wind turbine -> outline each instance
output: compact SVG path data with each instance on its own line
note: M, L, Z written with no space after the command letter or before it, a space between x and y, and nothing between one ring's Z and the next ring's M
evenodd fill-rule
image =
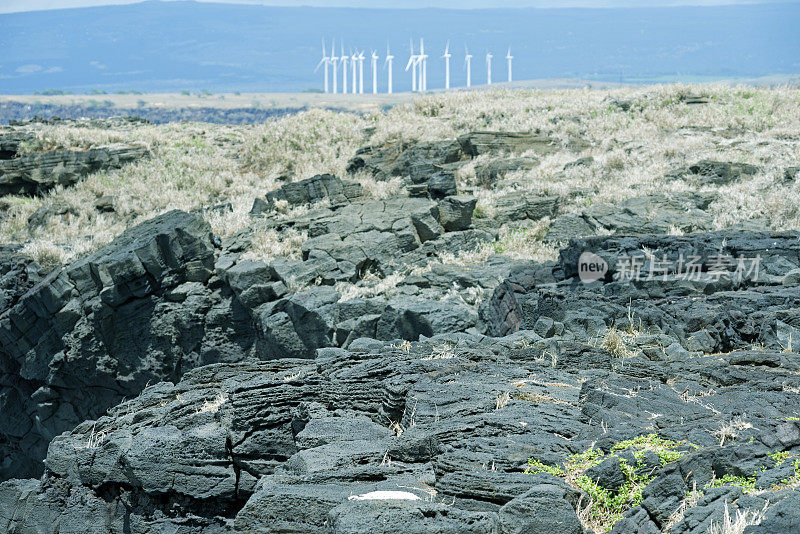
M335 54L335 40L332 40L330 62L332 66L332 71L333 93L336 94L337 90L338 65L339 59Z
M388 87L387 94L392 94L393 90L393 67L392 69L394 56L390 52L389 46L387 43L387 53L385 61L384 69L388 69Z
M446 49L444 55L441 57L445 59L445 88L449 90L450 88L450 58L453 56L449 52L449 41L447 41Z
M357 94L357 71L358 55L355 51L351 51L351 58L352 84L352 94Z
M487 52L486 56L487 72L487 85L491 85L492 83L492 62L493 56L491 52Z
M467 88L471 88L471 60L473 56L468 51L467 45L465 45L465 66L467 74L467 79L466 84Z
M344 53L343 47L343 43L340 42L341 46L341 52L342 78L342 93L347 95L348 91L348 64L349 56Z
M507 54L506 59L508 63L508 81L511 82L513 81L512 72L512 62L514 58L515 57L511 55L511 49L509 46Z
M420 40L420 53L418 57L418 61L420 70L420 74L419 87L420 91L427 91L427 59L429 56L425 54L424 49L424 42L422 38Z
M375 50L372 50L371 57L372 63L373 85L373 94L377 94L377 62L379 58Z
M321 60L315 69L316 73L318 71L320 66L324 65L324 92L329 94L329 67L331 62L331 58L327 56L324 38L323 37L322 44L322 58Z
M359 93L362 94L364 93L364 62L365 58L363 50L360 51L358 56L359 70Z
M417 92L417 66L418 56L414 54L413 45L413 39L410 42L411 54L407 65L405 69L407 72L411 67L412 71L412 92Z

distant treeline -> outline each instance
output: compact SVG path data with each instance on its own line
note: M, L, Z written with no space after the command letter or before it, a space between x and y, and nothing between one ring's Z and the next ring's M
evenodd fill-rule
M7 124L13 120L28 120L35 117L71 119L90 118L107 118L117 116L142 118L153 123L162 123L188 121L205 122L223 124L250 124L263 122L271 118L293 114L304 110L306 108L281 108L273 109L251 108L241 108L223 109L210 107L190 108L164 108L158 107L116 108L103 102L97 103L90 102L83 105L69 105L29 104L11 101L0 103L0 124Z

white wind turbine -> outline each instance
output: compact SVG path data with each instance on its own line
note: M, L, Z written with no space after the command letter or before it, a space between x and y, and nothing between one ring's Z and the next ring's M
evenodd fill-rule
M347 95L348 91L348 74L349 76L348 68L348 64L349 56L344 53L343 47L343 43L341 43L341 52L342 78L342 93Z
M351 62L352 80L352 94L357 94L357 75L358 59L358 55L355 51L351 51L351 59L350 57Z
M508 65L508 82L512 82L513 81L512 70L512 62L514 58L515 57L511 55L511 49L509 46L506 58Z
M358 56L359 70L359 93L362 94L364 93L364 63L365 59L364 52L360 51Z
M450 88L450 58L453 56L449 52L449 41L447 41L446 49L444 55L441 57L445 59L445 88L449 90Z
M389 47L387 43L387 53L385 61L384 69L388 69L388 88L387 93L392 95L393 91L393 62L394 56L390 52Z
M471 60L473 56L468 51L467 45L465 45L465 66L467 75L466 84L467 88L471 87Z
M338 66L339 58L335 54L335 40L332 40L330 62L332 66L332 71L333 93L336 94L337 92L337 86Z
M407 65L405 69L407 72L410 68L412 72L412 92L417 92L417 74L418 56L414 54L413 45L413 39L410 42L411 54Z
M373 94L377 94L377 62L379 58L375 50L372 50L371 57L372 64L373 84Z
M322 44L322 58L321 60L315 69L316 73L318 71L320 66L324 65L324 92L329 94L329 67L331 62L331 58L327 56L324 38L323 37Z
M418 84L420 91L427 91L427 58L429 57L424 51L424 42L422 38L420 40L420 53L418 57L418 61L420 70L419 80L419 84Z
M491 85L492 83L492 62L493 56L491 52L487 52L486 56L487 72L487 85Z

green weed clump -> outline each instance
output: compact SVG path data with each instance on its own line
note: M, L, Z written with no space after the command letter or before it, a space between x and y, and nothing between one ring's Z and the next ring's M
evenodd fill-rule
M645 469L645 454L650 451L657 455L663 465L677 460L687 454L679 448L694 445L660 438L655 434L649 434L616 443L607 454L598 449L591 448L583 452L569 456L560 466L548 465L533 458L529 459L525 472L529 474L545 473L562 478L571 485L584 491L590 498L588 506L579 512L579 516L587 529L603 532L609 531L627 510L640 504L643 490L655 477ZM616 491L603 488L585 472L593 467L598 465L608 458L617 458L625 480L624 484ZM618 454L623 451L630 451L637 463L632 464Z

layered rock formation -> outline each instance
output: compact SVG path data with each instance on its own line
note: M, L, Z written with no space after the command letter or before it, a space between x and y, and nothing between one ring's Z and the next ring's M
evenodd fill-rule
M43 152L17 154L19 146L22 142L31 140L31 134L13 130L6 132L0 132L0 196L12 194L39 195L57 186L71 186L89 174L104 169L117 168L147 156L148 152L146 147L141 146L118 144L84 150L76 150L60 149Z

